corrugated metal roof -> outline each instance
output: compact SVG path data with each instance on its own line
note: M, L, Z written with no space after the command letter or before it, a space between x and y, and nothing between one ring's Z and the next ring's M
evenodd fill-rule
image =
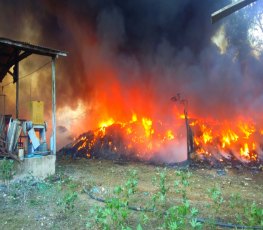
M18 62L22 60L32 54L36 54L41 55L53 57L60 56L67 56L67 53L63 51L48 48L40 46L30 44L25 42L15 41L10 39L4 38L0 38L0 82L3 82L2 81L12 66L13 66Z

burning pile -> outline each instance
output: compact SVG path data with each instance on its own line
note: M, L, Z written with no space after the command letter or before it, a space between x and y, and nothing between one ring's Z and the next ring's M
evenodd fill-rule
M62 152L70 154L76 157L131 160L164 163L171 163L180 162L186 160L189 149L193 151L191 158L212 161L225 162L238 161L244 163L256 163L262 161L263 146L260 141L263 139L263 130L258 130L252 122L247 122L240 120L235 123L212 121L208 121L193 119L189 119L188 134L188 151L187 148L185 119L184 115L180 115L173 126L169 126L160 121L156 122L148 118L144 117L139 118L134 114L129 122L116 122L112 118L99 124L99 128L93 131L90 131L79 136L74 142L62 149Z
M111 159L138 160L158 162L170 162L186 160L186 145L184 120L180 120L171 128L169 128L160 121L154 123L151 119L144 117L138 119L137 115L133 114L132 119L127 123L116 122L112 119L100 123L99 128L96 130L85 133L81 135L71 144L62 149L62 152L71 154L75 157L79 157Z
M194 136L195 151L197 155L203 158L206 157L206 158L213 157L220 161L229 160L235 158L240 161L247 163L252 162L257 162L262 160L263 147L262 143L263 137L263 130L258 129L252 121L246 121L243 119L238 119L240 120L231 122L226 121L222 122L216 121L205 121L199 120L193 121L190 125L194 131L195 135Z

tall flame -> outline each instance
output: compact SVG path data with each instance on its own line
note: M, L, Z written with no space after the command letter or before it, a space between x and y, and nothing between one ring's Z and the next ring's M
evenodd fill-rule
M196 146L196 153L203 155L211 155L221 153L222 160L225 156L224 153L232 154L236 157L241 160L249 161L253 161L258 160L259 155L263 152L259 138L262 138L262 130L257 130L253 122L247 121L242 119L234 122L230 122L226 121L222 122L215 122L211 123L203 121L196 122L191 126L193 129L195 134L194 137L194 142Z

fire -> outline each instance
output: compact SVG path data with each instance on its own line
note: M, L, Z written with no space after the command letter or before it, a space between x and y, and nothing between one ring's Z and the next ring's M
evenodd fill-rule
M181 119L185 119L185 115L184 114L180 114L179 117Z
M205 144L211 142L213 138L212 135L212 130L207 128L205 125L202 125L201 129L203 133L202 137Z
M240 160L249 161L254 161L258 159L258 151L262 151L260 145L256 142L257 136L262 135L260 130L257 131L253 123L249 121L239 120L241 121L233 122L224 121L222 122L216 122L208 123L210 122L200 121L195 123L191 126L194 132L194 141L196 148L196 153L200 155L217 155L219 152L223 158L232 155Z
M166 135L166 136L168 139L169 140L173 140L174 138L174 133L173 135L172 130L167 130Z
M174 123L167 124L163 121L157 120L149 116L141 116L134 112L130 114L130 119L117 121L117 119L113 117L98 122L98 127L89 138L85 135L75 141L75 145L78 140L77 151L85 150L88 158L92 158L92 153L94 146L107 139L107 142L103 142L101 148L106 148L116 153L123 152L136 152L136 157L148 160L155 153L160 151L170 143L177 143L183 135L181 131L186 129L185 122L185 117L175 115ZM193 149L197 156L203 156L207 158L214 157L222 162L231 158L231 156L236 159L248 162L257 161L259 157L259 153L263 151L258 138L263 136L263 129L257 130L255 125L251 121L239 120L235 122L196 119L189 121L189 128L193 134ZM120 145L120 142L125 144Z
M223 129L222 134L222 148L225 148L226 146L230 146L232 142L236 142L238 139L239 138L237 134L230 129L227 129L225 132Z
M111 118L105 121L100 122L98 126L99 126L100 130L105 134L105 128L112 125L113 123L114 125L114 120Z
M239 127L243 134L245 135L244 138L248 139L250 135L254 133L255 131L255 129L253 125L251 124L242 123L238 125L240 126Z
M93 152L95 147L98 143L102 143L101 144L100 148L104 148L109 149L113 152L118 152L122 151L131 152L136 152L136 156L143 159L149 159L153 153L160 151L167 145L176 141L180 141L180 135L175 135L177 128L175 124L173 127L167 126L161 122L156 122L151 118L144 116L140 116L134 113L133 113L129 120L123 121L117 121L113 118L111 118L98 122L98 128L91 135L86 134L76 140L74 146L75 146L77 142L77 150L85 152L86 157L91 158L92 156L91 152ZM185 129L185 125L184 121L178 121L180 125ZM120 143L124 143L124 145L120 145ZM109 140L106 143L105 140Z
M144 128L145 132L145 136L148 137L154 133L154 129L152 129L152 120L151 120L147 118L142 118L142 124Z
M113 124L114 124L114 120L111 118L105 121L100 122L99 124L99 128L104 129L109 126Z
M96 93L94 93L94 109L88 119L84 126L93 131L80 138L76 139L73 144L78 151L82 151L88 158L93 157L94 153L101 150L128 155L132 154L143 160L147 160L158 154L158 160L169 151L168 158L173 155L174 151L178 148L179 154L187 154L186 143L186 133L188 133L188 143L192 145L190 149L197 158L215 158L219 161L234 159L249 162L258 160L263 152L262 144L263 128L249 119L237 117L230 120L225 119L219 120L212 119L208 117L203 119L187 111L186 104L179 101L162 101L155 97L155 93L141 85L131 83L127 90L119 83L114 70L106 68L101 74L105 75L107 79L102 81L96 82ZM187 122L190 126L186 129Z
M137 116L138 115L134 114L132 116L132 122L136 122L137 120Z
M249 148L247 143L245 143L243 148L242 146L240 149L240 155L246 157L246 158L250 156L249 154L250 152Z
M257 155L255 151L256 149L256 145L257 144L253 143L252 144L250 147L248 143L245 143L243 147L240 148L240 154L241 156L247 158L245 159L253 160L257 160Z

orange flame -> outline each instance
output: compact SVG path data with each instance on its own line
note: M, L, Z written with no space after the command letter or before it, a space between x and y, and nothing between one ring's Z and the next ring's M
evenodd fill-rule
M142 118L142 124L144 128L146 137L148 137L154 133L154 129L152 129L152 120L151 120L147 118Z
M231 142L236 142L238 139L239 138L237 134L230 129L225 130L227 131L222 131L222 148L225 148L227 144L227 146L230 146L231 144Z
M222 153L222 157L226 153L232 153L239 158L247 161L253 161L258 159L257 146L255 139L255 135L257 132L255 126L250 122L246 122L242 120L230 123L226 121L222 122L215 122L209 125L214 129L209 128L205 121L201 121L197 122L192 126L193 130L200 130L198 135L194 136L194 141L196 148L196 153L204 155ZM261 131L258 132L260 135Z

